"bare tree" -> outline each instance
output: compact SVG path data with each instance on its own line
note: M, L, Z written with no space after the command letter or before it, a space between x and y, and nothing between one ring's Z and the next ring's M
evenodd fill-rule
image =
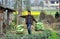
M42 2L41 0L39 6L41 6L43 9L44 5L43 0Z
M18 24L22 24L22 18L18 16L21 16L22 14L22 0L17 0L17 5L18 9L17 7L18 11L17 22Z
M30 0L26 0L25 3L26 1L26 10L31 10L31 4Z

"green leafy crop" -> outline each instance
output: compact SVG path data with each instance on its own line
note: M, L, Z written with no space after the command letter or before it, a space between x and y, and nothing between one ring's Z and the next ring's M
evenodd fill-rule
M44 24L42 22L38 22L37 24L36 22L35 30L44 30Z
M16 32L21 33L23 33L24 30L23 25L18 25L16 28Z

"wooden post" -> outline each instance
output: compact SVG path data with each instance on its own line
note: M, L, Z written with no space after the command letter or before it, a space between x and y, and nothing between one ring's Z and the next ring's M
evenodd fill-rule
M3 22L3 13L0 13L0 34L4 33L3 32L3 26L2 28Z
M16 11L10 8L6 8L7 17L6 21L7 19L6 23L7 22L6 30L9 29L9 20L10 18L9 17L11 12L15 12Z
M9 22L9 13L10 13L7 9L7 28L8 30Z

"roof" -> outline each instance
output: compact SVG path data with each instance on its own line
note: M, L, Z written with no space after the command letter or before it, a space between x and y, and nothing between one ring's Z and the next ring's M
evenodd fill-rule
M10 8L6 8L6 10L8 10L10 12L15 12L15 10Z
M6 8L2 6L1 6L0 5L0 10L4 10L5 12Z
M60 1L58 0L48 0L51 1Z
M15 10L10 8L6 7L0 5L0 10L5 10L3 11L8 10L10 12L15 12Z

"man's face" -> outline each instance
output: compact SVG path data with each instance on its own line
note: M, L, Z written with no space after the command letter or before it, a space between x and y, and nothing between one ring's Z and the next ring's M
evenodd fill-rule
M28 12L28 15L31 15L31 12Z

